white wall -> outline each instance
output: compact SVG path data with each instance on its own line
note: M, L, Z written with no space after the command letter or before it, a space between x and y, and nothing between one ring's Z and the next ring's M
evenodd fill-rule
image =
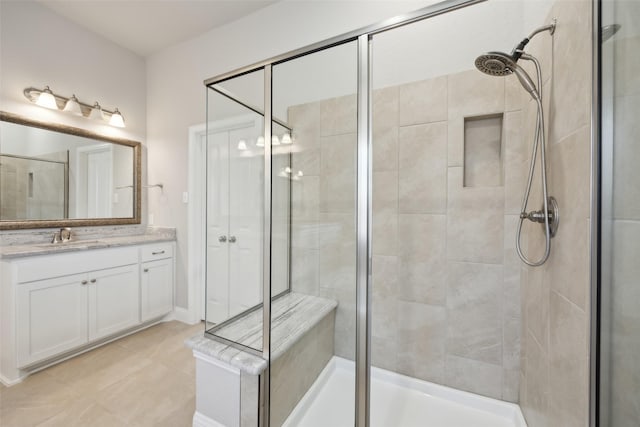
M134 139L144 142L146 131L145 63L143 58L75 24L33 1L4 1L0 1L0 109L5 111L35 119L69 125L109 135ZM120 129L88 119L46 109L31 103L24 97L23 90L28 87L42 88L48 84L55 93L65 96L75 94L81 101L91 104L97 100L105 108L111 110L117 107L125 117L127 128Z

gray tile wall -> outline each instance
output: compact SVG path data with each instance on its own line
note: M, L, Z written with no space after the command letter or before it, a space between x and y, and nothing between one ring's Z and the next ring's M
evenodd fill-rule
M543 100L546 115L549 193L557 198L560 208L561 223L557 235L552 241L550 258L543 266L534 268L522 267L522 347L520 403L529 427L567 427L588 426L589 320L589 259L590 125L591 57L591 2L587 0L558 0L553 5L546 21L557 18L558 26L552 38L547 35L540 35L530 43L528 50L541 60L543 69ZM544 236L538 224L527 224L523 230L528 243L525 248L532 258L538 258L544 249ZM528 99L523 111L525 129L534 129L536 113L535 104ZM533 192L529 209L539 209L542 201L538 184ZM524 142L528 153L533 141L529 135Z
M373 104L373 331L372 356L374 365L418 378L509 401L518 401L520 352L520 267L514 247L514 234L526 158L520 132L522 121L520 87L509 78L493 78L471 70L452 75L375 90ZM292 160L293 170L303 170L304 178L293 185L293 290L338 299L335 336L335 355L353 359L355 343L355 146L356 98L350 96L290 107L288 120L293 126L297 147ZM503 186L463 188L464 117L503 113Z

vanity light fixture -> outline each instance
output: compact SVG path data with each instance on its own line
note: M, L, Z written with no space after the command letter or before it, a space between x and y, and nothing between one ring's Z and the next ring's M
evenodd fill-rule
M274 146L278 146L280 145L280 141L278 137L279 136L273 135L272 137L272 141L271 145Z
M69 98L53 93L48 85L43 89L39 89L32 87L24 89L23 93L28 100L35 103L40 106L56 110L61 110L72 114L102 121L107 121L110 125L118 127L125 127L124 118L117 108L112 111L102 108L97 101L93 106L82 102L74 95Z
M263 136L261 136L257 138L256 145L258 147L264 147L264 142L265 140Z
M247 145L245 140L241 140L238 142L237 149L242 151L244 150L247 150Z
M78 116L82 116L83 115L81 106L77 98L74 93L70 99L68 99L63 110L64 111Z
M284 145L292 144L293 142L293 141L289 133L285 133L282 137L281 139L281 143Z
M58 109L57 103L53 93L50 89L49 86L45 86L45 89L40 92L37 97L35 103L40 106L51 109Z

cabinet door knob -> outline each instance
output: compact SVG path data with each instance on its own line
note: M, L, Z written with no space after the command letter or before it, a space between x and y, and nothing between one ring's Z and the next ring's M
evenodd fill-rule
M235 243L236 241L236 237L234 236L230 236L229 238L229 242L231 243Z
M85 285L89 282L86 280L82 280L81 283L83 285Z
M96 283L96 279L94 278L95 279L91 279L90 282L92 283Z
M143 270L145 273L149 271L149 270L150 269L146 268Z
M227 241L227 237L223 235L222 235L218 237L218 241L222 243L226 242Z

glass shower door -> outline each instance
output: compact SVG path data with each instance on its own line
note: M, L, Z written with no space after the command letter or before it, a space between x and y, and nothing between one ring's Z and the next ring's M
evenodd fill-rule
M602 158L601 189L600 294L601 299L600 332L599 425L617 427L637 425L640 421L640 367L637 357L640 351L640 268L640 171L638 164L640 157L638 118L640 114L640 64L637 53L640 49L640 4L632 1L612 0L601 2L600 56L601 64L601 147Z

